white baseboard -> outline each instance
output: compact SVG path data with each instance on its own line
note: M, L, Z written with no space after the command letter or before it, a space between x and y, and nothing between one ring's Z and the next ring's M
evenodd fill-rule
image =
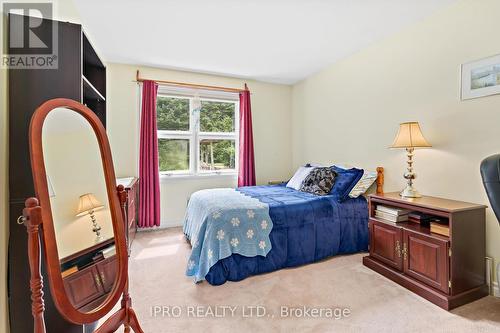
M498 282L493 282L493 296L498 297L500 297L500 290Z
M160 227L166 228L177 227L182 227L183 225L183 221L161 221L161 223Z
M182 227L182 222L178 221L161 221L159 227L145 228L138 228L137 231L140 232L148 232L162 230L169 228L178 227Z

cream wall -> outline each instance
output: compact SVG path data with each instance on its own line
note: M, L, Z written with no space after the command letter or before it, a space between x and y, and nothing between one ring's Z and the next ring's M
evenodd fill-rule
M387 149L395 137L400 121L420 121L423 133L434 148L416 151L417 188L424 194L488 204L479 173L479 164L484 157L500 152L500 95L465 101L459 99L460 64L500 53L500 41L497 36L500 19L500 0L466 0L454 5L397 34L331 66L295 85L292 94L293 116L293 163L295 167L303 163L340 161L367 167L385 166L386 191L400 190L404 184L402 176L406 157L404 151ZM486 253L500 262L500 228L492 212L487 210Z
M291 86L264 83L256 81L170 70L111 63L107 65L107 128L112 150L117 176L137 175L138 148L139 142L139 94L138 85L134 82L137 68L141 76L146 78L241 88L247 83L251 92L257 182L261 184L273 180L287 179L292 172L291 167L292 152L291 139ZM190 194L199 189L215 187L234 187L236 183L236 176L216 176L212 177L182 178L161 178L161 214L162 226L181 225L187 200Z
M8 79L7 70L0 68L0 224L1 228L0 233L0 249L1 253L0 258L0 332L9 332L7 304L7 265L8 243L9 224L8 211L8 114ZM54 6L54 18L64 21L79 23L80 19L74 4L71 0L53 0ZM7 44L7 25L6 14L2 12L4 7L0 6L0 15L2 19L0 26L0 35L2 50L4 50ZM48 2L43 0L37 0L17 1L13 0L8 2Z

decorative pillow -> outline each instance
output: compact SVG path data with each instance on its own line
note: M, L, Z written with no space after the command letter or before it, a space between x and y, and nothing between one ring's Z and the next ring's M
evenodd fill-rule
M334 165L330 168L336 173L336 178L335 183L330 193L335 196L338 202L343 202L349 198L349 194L354 187L363 175L364 170L355 168L347 169L343 169L338 167Z
M286 187L292 188L296 190L300 190L300 188L304 180L309 174L312 170L316 168L317 167L311 166L303 166L298 168L294 175L288 182L286 185Z
M352 189L349 194L349 197L354 198L356 198L365 193L372 185L376 180L377 178L377 172L367 171L365 170L361 178Z
M309 174L304 180L300 189L300 191L306 192L318 195L328 195L333 186L335 181L336 173L328 167L318 167L311 171Z

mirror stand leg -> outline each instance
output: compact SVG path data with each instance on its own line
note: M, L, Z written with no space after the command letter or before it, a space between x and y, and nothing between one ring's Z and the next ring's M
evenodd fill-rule
M130 306L130 297L128 293L128 282L127 280L125 287L121 303L122 309L126 310L125 311L125 318L123 323L124 327L124 331L125 333L129 333L130 332L129 319L129 312L128 310Z
M41 274L41 262L40 239L39 228L42 222L41 213L41 208L37 199L35 198L28 198L25 203L25 208L23 211L23 221L28 233L28 256L31 275L30 280L30 287L32 294L32 313L34 320L34 333L46 333L44 318L43 282L43 278Z
M132 328L134 333L144 333L140 325L134 310L132 308L132 302L130 296L128 292L128 282L127 280L123 294L122 303L121 302L122 308L124 308L126 312L125 316L126 316L124 324L125 329L124 330L125 333L129 333Z
M144 332L140 326L140 325L134 310L130 307L128 308L129 324L131 328L132 328L135 333L144 333Z

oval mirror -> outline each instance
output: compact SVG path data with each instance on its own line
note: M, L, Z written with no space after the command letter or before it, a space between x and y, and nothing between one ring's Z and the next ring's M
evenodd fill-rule
M63 316L74 323L83 324L95 321L111 310L118 300L125 284L127 264L127 255L124 231L124 224L108 141L103 126L93 112L80 104L69 100L58 99L50 101L42 105L33 116L30 131L30 139L35 187L42 211L44 250L52 296L57 307Z

